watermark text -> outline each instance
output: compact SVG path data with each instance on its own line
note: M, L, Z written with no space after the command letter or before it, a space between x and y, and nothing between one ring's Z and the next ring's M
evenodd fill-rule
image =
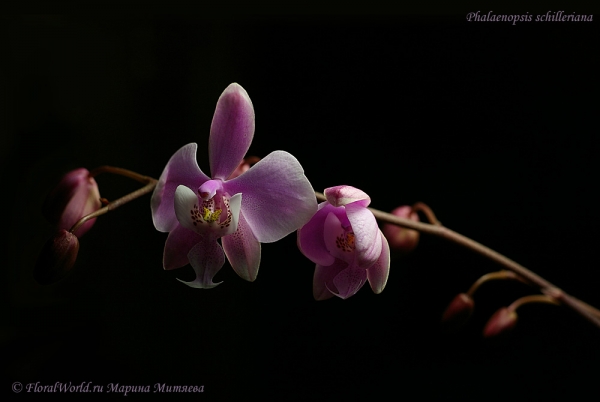
M565 13L565 11L549 11L544 14L531 14L527 12L524 14L497 14L492 11L483 14L480 10L475 12L469 12L466 16L466 20L469 22L509 22L513 25L524 22L593 22L593 14L579 14L575 12L569 13Z
M58 382L47 384L39 382L23 384L19 382L12 383L12 391L15 393L110 393L122 394L124 396L135 393L204 393L204 385L176 385L163 383L159 383L140 385L114 383L102 384L94 384L90 381L85 381L81 383L64 382Z

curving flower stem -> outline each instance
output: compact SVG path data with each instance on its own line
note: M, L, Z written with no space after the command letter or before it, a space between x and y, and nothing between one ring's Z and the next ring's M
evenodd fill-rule
M444 238L480 254L503 266L539 288L541 292L567 306L600 328L600 310L570 295L535 273L514 261L499 253L467 237L438 224L429 224L421 222L417 222L390 214L373 208L368 208L378 220L432 235ZM316 198L320 201L326 201L324 194L315 192Z
M522 297L513 302L508 308L509 311L515 311L521 306L525 304L534 303L543 303L559 305L558 301L552 297L544 295L530 295L528 296Z
M146 184L145 186L114 201L110 202L102 208L79 219L71 228L69 232L73 233L84 223L89 220L105 214L137 198L150 192L155 188L158 181L152 177L141 175L135 172L126 169L108 166L101 166L91 171L89 176L95 177L103 173L110 173L124 176Z
M368 208L378 220L446 239L478 253L496 262L516 274L524 280L538 287L543 294L567 306L600 328L600 310L570 295L538 275L523 266L499 253L469 238L442 226L433 213L425 204L418 203L414 209L424 212L433 223L431 224L409 220L372 208ZM110 173L125 176L147 185L114 201L110 202L102 208L90 214L83 217L70 228L71 234L84 223L89 220L105 214L141 196L151 192L156 186L158 181L151 177L142 175L129 170L110 166L102 166L91 171L90 175L94 177L103 173ZM320 201L326 201L324 194L315 191L316 198Z
M466 294L472 298L477 289L484 283L494 280L519 280L523 282L523 283L530 284L521 277L516 274L512 271L504 270L500 270L502 271L492 272L484 275L477 280L469 289Z
M130 170L122 168L104 165L96 168L90 171L90 176L95 177L103 173L110 173L119 175L127 177L133 179L142 183L149 183L154 182L156 185L157 180L151 177L142 175Z

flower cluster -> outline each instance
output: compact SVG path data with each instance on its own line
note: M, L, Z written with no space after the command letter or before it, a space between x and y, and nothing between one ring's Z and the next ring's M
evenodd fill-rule
M167 271L191 264L196 274L195 280L185 283L191 287L208 289L219 285L212 280L227 260L241 278L252 282L256 279L261 259L261 243L275 242L297 230L300 251L317 265L314 275L314 296L319 301L335 295L345 299L353 295L368 281L375 293L380 293L386 285L389 272L390 252L386 238L379 229L372 213L367 207L370 202L369 195L351 186L337 186L325 190L326 201L317 206L316 195L301 166L294 156L284 151L274 151L262 159L252 157L244 159L253 139L255 126L254 108L248 94L240 85L233 83L227 87L218 99L210 130L209 145L210 176L200 169L196 158L197 144L191 143L182 147L171 156L158 181L120 168L104 167L95 171L121 174L149 183L139 194L152 190L151 209L154 226L159 231L168 233L164 247L163 266ZM106 200L107 207L100 210L101 201L96 183L88 171L82 168L68 173L48 197L43 212L61 231L47 244L36 268L36 277L40 283L50 283L58 279L72 268L79 248L78 236L83 235L93 225L95 217L133 198L128 196L110 203Z
M227 87L218 99L211 126L208 146L210 175L205 174L199 167L196 158L197 144L186 144L172 155L158 180L121 168L103 166L90 172L82 167L67 173L46 199L42 212L55 227L55 235L44 245L34 269L34 277L40 284L51 284L66 275L74 265L79 249L79 238L91 228L96 218L152 190L151 209L154 226L159 231L168 233L163 252L163 269L170 270L190 264L196 273L195 280L185 283L191 287L208 289L219 285L212 280L227 260L238 275L249 282L256 279L261 261L261 243L275 242L297 230L298 249L316 265L313 278L314 299L323 300L337 296L344 300L354 295L368 282L374 293L380 294L386 286L390 269L390 248L404 255L418 246L420 231L444 237L499 262L509 269L484 275L473 284L467 293L458 294L443 314L442 321L448 329L457 329L466 323L474 309L473 293L483 283L490 280L511 279L538 286L541 294L525 296L502 308L488 322L483 333L488 337L501 335L510 331L517 323L517 308L528 303L565 304L600 327L600 311L566 293L517 263L476 242L442 226L428 206L419 202L411 206L403 205L388 214L368 208L371 199L365 192L347 185L325 188L324 201L317 205L316 199L323 196L315 193L298 160L286 151L275 151L263 158L245 157L253 139L255 126L254 108L248 94L240 85L233 83ZM101 197L94 176L104 172L123 175L144 183L145 187L111 202ZM385 222L383 232L379 229L374 213ZM429 224L419 222L419 211L426 216Z
M164 170L152 197L152 214L155 226L160 231L169 232L165 246L163 263L165 269L178 268L190 263L196 272L196 280L184 283L197 288L211 288L217 285L212 279L225 263L225 254L231 265L240 277L252 282L256 277L260 261L260 243L276 241L298 229L298 246L307 257L317 264L314 277L314 295L319 301L336 295L345 299L355 294L368 280L375 293L380 293L386 285L389 269L389 247L377 224L373 214L367 209L370 199L364 192L349 186L332 187L324 191L328 201L317 206L314 192L298 161L287 152L275 151L251 167L242 160L250 145L254 132L254 113L252 104L245 90L237 84L231 84L219 98L211 128L209 144L209 159L212 177L205 175L198 166L196 159L196 144L187 144L173 155Z

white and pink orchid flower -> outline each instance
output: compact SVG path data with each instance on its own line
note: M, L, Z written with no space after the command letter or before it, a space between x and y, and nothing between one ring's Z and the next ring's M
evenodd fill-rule
M367 280L376 294L381 293L386 285L389 273L390 259L390 252L387 240L382 234L372 213L367 207L370 203L370 197L362 191L350 186L337 186L326 189L324 193L327 200L319 204L317 212L309 222L298 230L298 246L304 255L316 264L316 268L313 279L313 294L316 300L325 300L335 295L345 299L357 293Z
M226 256L236 273L245 280L254 281L258 272L261 254L260 243L268 243L277 241L296 230L310 219L318 209L313 189L297 159L285 151L274 151L238 176L230 178L249 148L253 138L255 125L254 109L248 94L240 85L233 83L227 87L218 100L211 127L209 142L209 162L212 178L204 174L198 166L196 158L197 144L191 143L182 147L172 156L161 175L152 197L151 204L153 221L157 230L169 233L165 244L163 262L164 269L169 270L191 264L196 274L196 279L185 284L197 288L212 288L220 283L214 283L212 279L224 264ZM217 242L220 237L222 246Z

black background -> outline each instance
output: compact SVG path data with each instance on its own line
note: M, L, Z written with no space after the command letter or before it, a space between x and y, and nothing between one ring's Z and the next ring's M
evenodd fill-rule
M476 312L466 329L454 335L441 332L439 319L448 302L482 275L499 268L494 263L441 239L424 236L414 254L393 260L386 290L377 296L366 286L351 299L315 302L311 293L313 264L297 251L294 233L276 244L263 244L260 273L254 283L245 282L226 264L215 278L225 282L213 290L190 289L175 278L192 279L191 267L165 272L161 264L165 235L153 229L148 195L98 219L93 229L81 239L79 258L73 273L57 284L43 287L34 282L32 272L39 250L53 230L40 213L41 202L62 174L77 167L118 166L158 178L170 156L185 143L198 142L199 166L208 174L207 149L209 129L217 98L230 82L238 82L248 91L256 111L256 133L249 154L263 156L280 148L297 156L316 191L339 184L350 184L370 194L374 208L385 210L423 200L432 207L444 225L492 247L592 305L600 306L597 246L599 224L598 55L598 16L591 22L468 22L464 16L482 6L450 12L241 17L97 17L31 16L4 18L2 22L2 207L5 222L1 334L2 392L18 399L43 399L53 395L11 392L12 382L49 384L90 382L94 385L110 385L205 385L197 400L236 400L251 397L272 400L352 400L359 397L405 399L536 399L562 397L577 401L596 391L600 370L600 330L566 308L543 305L523 306L516 330L505 340L485 340L480 332L492 312L533 291L520 283L489 283L476 294ZM101 194L111 200L137 188L137 182L105 174L98 178ZM518 10L533 15L559 11L593 14L590 9L559 7ZM517 9L493 9L495 14L514 14Z

